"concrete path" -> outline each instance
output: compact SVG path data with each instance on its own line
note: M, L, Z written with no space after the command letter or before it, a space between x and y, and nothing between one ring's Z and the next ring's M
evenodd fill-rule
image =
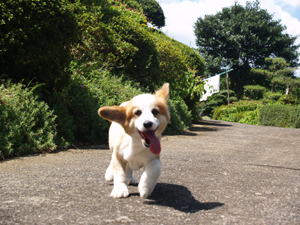
M112 184L105 183L104 174L110 159L110 151L105 147L83 150L71 150L64 152L26 157L0 162L0 224L156 224L294 224L300 224L300 129L292 129L256 126L210 120L206 120L198 124L194 124L184 135L162 137L162 174L150 200L141 200L136 186L130 186L131 195L125 199L114 199L109 196L112 189ZM136 171L135 176L138 182L142 171Z

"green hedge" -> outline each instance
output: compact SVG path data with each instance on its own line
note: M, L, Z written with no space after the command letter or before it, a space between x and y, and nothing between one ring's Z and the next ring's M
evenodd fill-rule
M262 106L262 102L260 101L239 101L229 105L223 105L215 109L213 116L213 119L228 121L233 122L237 122L249 124L258 125L259 124L258 119L259 121L259 111Z
M73 144L83 144L106 143L109 123L98 116L97 112L98 108L104 105L117 105L139 94L153 91L161 86L165 81L171 84L170 106L171 120L165 133L174 134L182 133L199 114L198 109L200 95L203 89L203 82L199 79L204 70L204 62L199 54L195 50L172 39L154 29L147 27L147 20L138 3L133 0L111 0L107 1L99 0L94 1L90 0L75 1L61 0L56 1L22 0L13 1L9 0L0 3L0 12L3 16L0 27L0 75L5 79L2 83L0 106L1 111L0 126L0 157L6 157L44 151L51 151L59 146L66 148ZM29 85L25 87L20 84L14 85L8 82L8 77L15 83L21 82Z
M0 13L1 17L0 28L0 75L15 82L19 82L23 80L27 83L34 79L34 82L45 83L49 90L60 84L64 85L63 80L68 80L69 76L65 69L69 64L71 60L70 50L72 45L78 42L78 25L74 13L78 7L77 3L72 4L66 0L49 0L45 1L35 0L7 0L0 2Z
M201 116L206 116L213 117L214 111L217 108L222 105L227 105L228 103L228 92L227 90L223 90L218 93L213 94L213 95L208 97L207 100L208 101L203 101L201 104ZM239 100L235 97L235 92L231 90L229 90L229 97L230 103L237 101Z
M260 114L259 121L261 125L270 126L283 127L296 128L300 128L300 106L275 105L264 105L260 110Z
M23 85L19 84L16 85L8 83L7 85L1 85L0 90L0 159L10 157L46 151L50 151L56 148L55 140L56 138L56 131L55 116L46 103L38 100L30 90L24 89Z
M252 99L257 100L263 98L264 92L266 92L267 89L265 87L258 85L246 85L248 86L244 86L244 95L249 98Z
M188 129L192 122L192 115L184 101L178 97L176 97L172 99L169 99L169 104L170 116L171 118L164 133L167 134L180 134L184 131Z

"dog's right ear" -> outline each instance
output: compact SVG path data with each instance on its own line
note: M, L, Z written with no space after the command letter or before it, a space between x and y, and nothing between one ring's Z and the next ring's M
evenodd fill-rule
M123 125L126 119L126 111L125 107L121 106L103 106L105 107L101 107L98 111L98 114L103 118L110 121L116 122Z
M157 90L155 94L157 96L162 98L167 102L169 95L169 83L165 83L161 88L162 89Z

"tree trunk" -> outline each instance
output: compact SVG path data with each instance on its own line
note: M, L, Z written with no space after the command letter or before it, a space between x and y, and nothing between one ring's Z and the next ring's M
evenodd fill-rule
M289 95L290 89L290 85L287 85L286 91L286 95Z
M227 91L228 97L227 95L228 99L228 105L230 105L230 95L229 90L228 77L228 73L226 73L226 81L227 87Z

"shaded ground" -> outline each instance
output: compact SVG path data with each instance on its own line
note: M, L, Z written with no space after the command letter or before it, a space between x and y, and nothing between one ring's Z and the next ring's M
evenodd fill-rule
M110 151L104 146L97 146L89 150L71 150L64 152L26 157L0 162L0 224L165 224L299 224L300 218L300 129L292 129L256 126L225 122L207 120L194 125L184 135L163 137L162 144L162 174L150 200L141 200L136 186L130 186L131 195L125 199L114 199L109 196L113 185L105 182L104 175L110 159ZM137 171L134 175L138 181L142 171Z

